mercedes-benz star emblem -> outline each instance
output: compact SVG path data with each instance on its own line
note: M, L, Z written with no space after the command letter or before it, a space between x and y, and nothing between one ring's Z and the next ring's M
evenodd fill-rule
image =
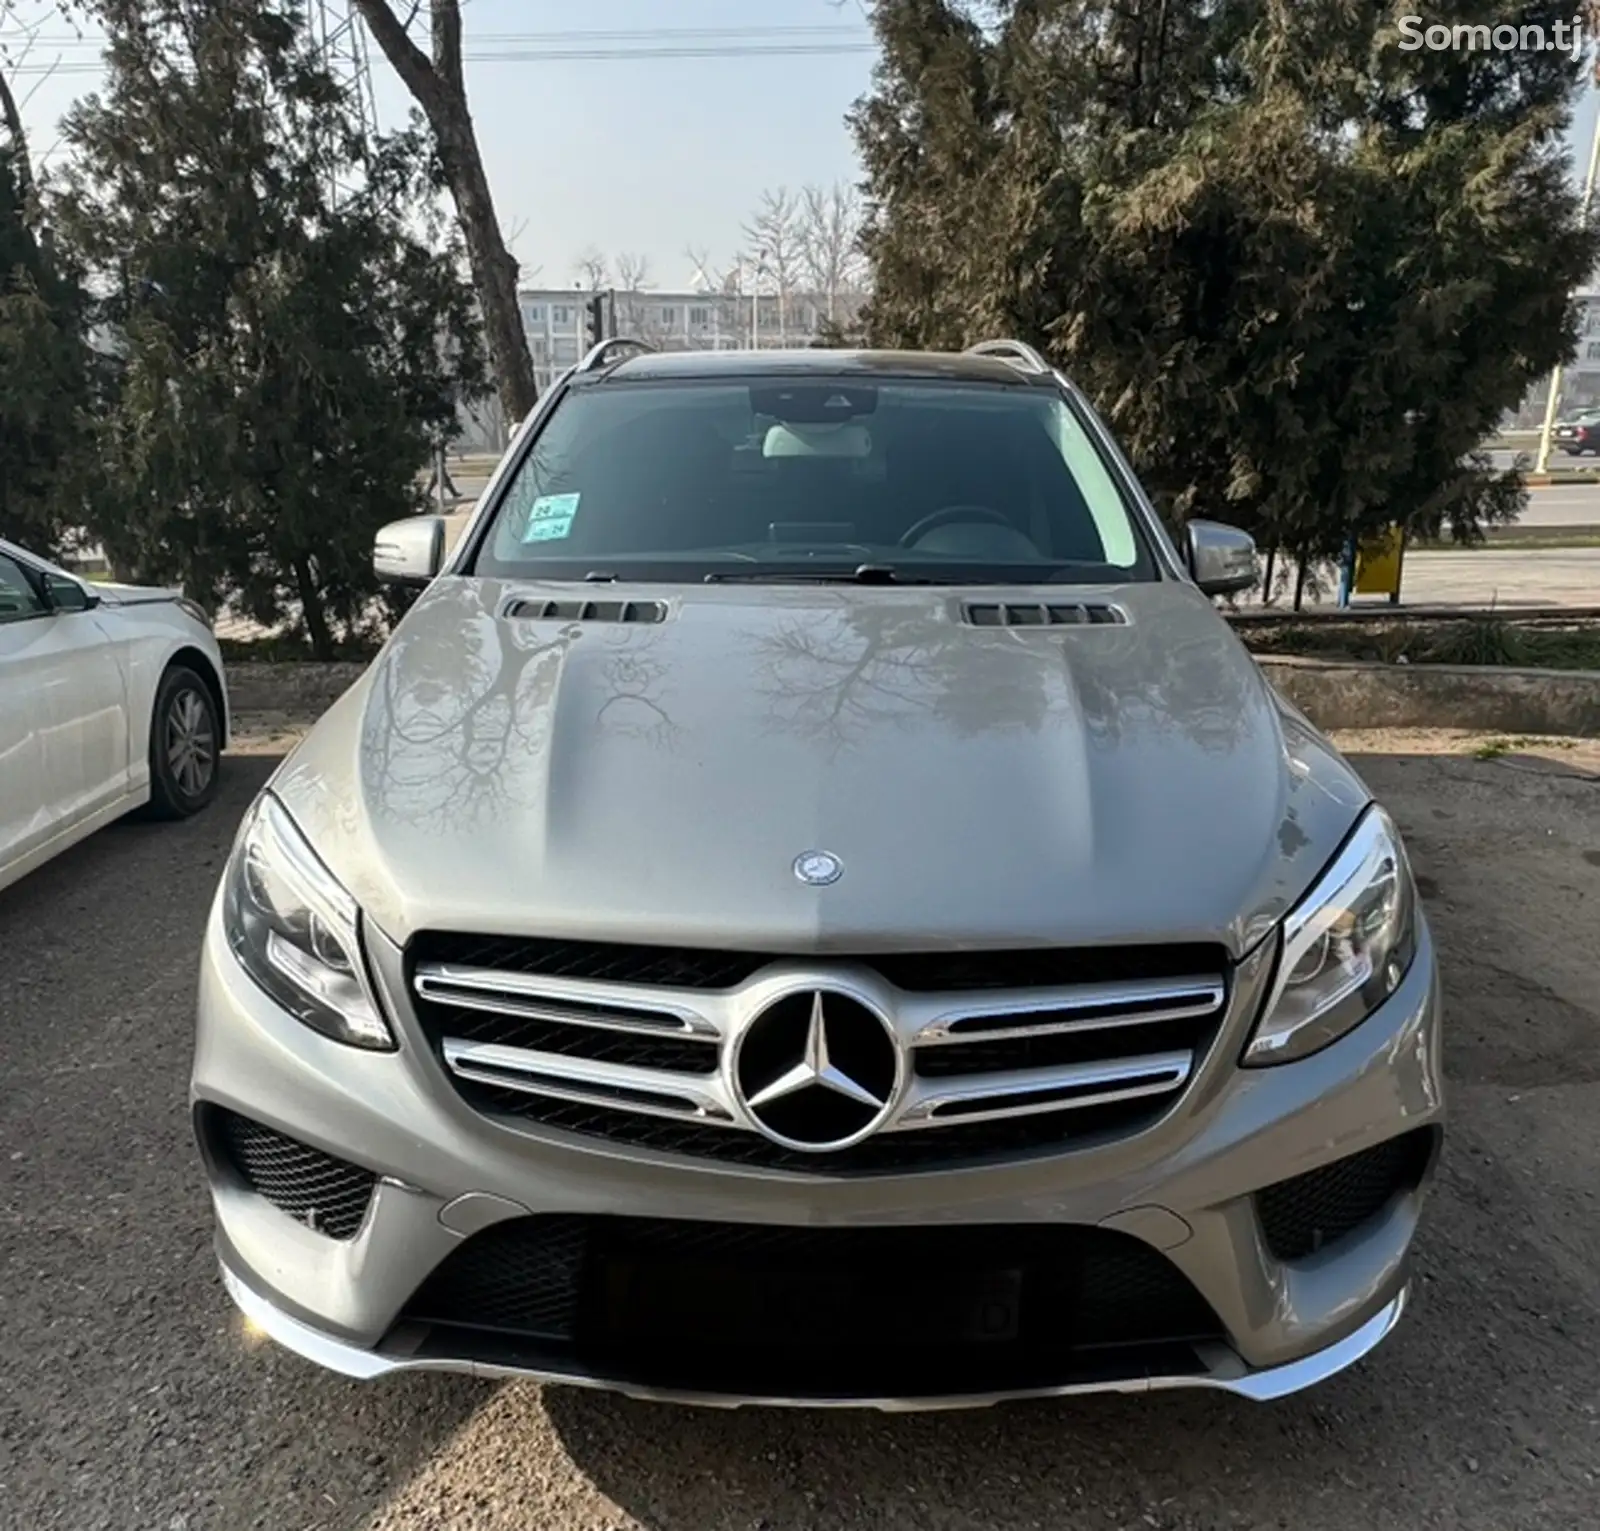
M735 1092L753 1124L774 1143L803 1151L826 1152L851 1146L884 1124L897 1098L903 1073L902 1053L885 1018L861 1000L837 991L805 990L782 997L758 1014L739 1038L733 1062Z
M792 864L796 877L802 882L811 886L823 886L836 882L843 873L843 865L839 857L829 852L821 850L813 850L800 854Z

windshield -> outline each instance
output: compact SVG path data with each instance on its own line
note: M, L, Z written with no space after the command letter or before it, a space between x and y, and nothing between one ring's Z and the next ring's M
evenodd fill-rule
M862 578L961 583L1109 583L1159 578L1149 550L1107 463L1067 400L1053 389L1003 384L786 377L731 383L610 382L574 388L557 406L508 484L472 572L513 577L642 580Z

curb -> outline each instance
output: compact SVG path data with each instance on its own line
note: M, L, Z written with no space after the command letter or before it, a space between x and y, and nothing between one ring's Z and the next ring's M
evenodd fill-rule
M1403 665L1266 655L1253 657L1274 688L1322 729L1429 728L1551 736L1600 736L1600 671L1567 671L1479 666Z
M1221 612L1229 623L1241 628L1310 626L1319 624L1328 626L1421 623L1464 623L1493 619L1509 624L1552 622L1576 624L1600 619L1600 606L1574 607L1546 606L1508 607L1481 606L1385 605L1306 608L1298 612L1279 607L1250 606Z

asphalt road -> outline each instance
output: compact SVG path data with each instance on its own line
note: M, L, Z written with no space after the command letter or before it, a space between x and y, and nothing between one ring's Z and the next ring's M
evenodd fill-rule
M1401 577L1403 601L1410 606L1440 605L1507 608L1600 606L1600 547L1535 550L1489 549L1407 553ZM1361 605L1381 603L1381 598L1360 597ZM1336 597L1331 590L1323 604L1334 605Z
M1600 1007L1600 746L1478 761L1432 741L1360 740L1354 757L1406 827L1441 942L1451 1006L1447 1051L1454 1117L1441 1180L1420 1241L1414 1313L1378 1355L1314 1393L1266 1407L1201 1396L1092 1400L923 1417L686 1411L573 1392L424 1378L364 1385L338 1381L244 1336L212 1271L205 1197L187 1133L185 1095L197 939L235 822L271 760L233 759L222 801L189 825L118 824L0 896L0 1526L9 1531L236 1531L578 1531L756 1531L1095 1528L1512 1531L1592 1525L1600 1495Z
M1518 523L1523 526L1553 528L1600 527L1600 483L1592 484L1557 484L1530 489L1528 503Z

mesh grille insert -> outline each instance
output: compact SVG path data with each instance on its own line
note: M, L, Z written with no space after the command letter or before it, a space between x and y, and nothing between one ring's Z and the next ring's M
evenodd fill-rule
M1089 1357L1125 1356L1111 1366L1136 1375L1147 1347L1188 1345L1224 1338L1217 1316L1181 1272L1159 1251L1129 1236L1093 1227L1059 1224L826 1228L587 1215L513 1218L476 1234L447 1256L406 1307L401 1323L430 1326L424 1342L450 1354L494 1356L494 1344L532 1346L535 1354L665 1386L702 1386L733 1391L780 1390L790 1396L1001 1387L1070 1376Z
M376 1182L375 1174L327 1154L236 1113L220 1110L214 1112L216 1141L244 1183L282 1211L313 1230L340 1241L353 1238L364 1221Z
M1265 1188L1256 1197L1258 1214L1269 1250L1280 1260L1302 1259L1354 1232L1381 1211L1394 1195L1419 1184L1433 1150L1434 1129L1424 1128L1400 1136L1307 1173Z

